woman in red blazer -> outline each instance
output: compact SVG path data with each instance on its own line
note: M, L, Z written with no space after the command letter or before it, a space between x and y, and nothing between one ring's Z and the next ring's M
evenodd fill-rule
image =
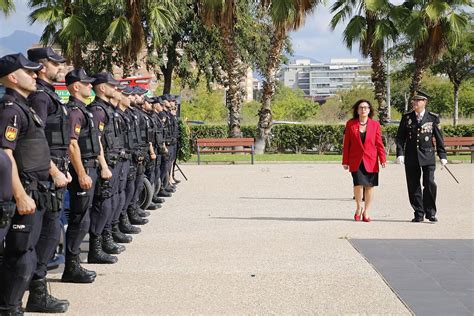
M357 222L362 218L364 222L370 222L370 218L368 213L373 195L373 187L378 185L379 162L384 169L386 162L386 156L381 134L381 128L379 123L372 119L374 112L373 108L370 102L366 100L359 100L352 106L353 114L353 118L346 123L344 135L343 152L343 157L342 164L344 168L352 173L354 188L354 194L357 208L354 217ZM365 204L362 208L362 197L365 189Z

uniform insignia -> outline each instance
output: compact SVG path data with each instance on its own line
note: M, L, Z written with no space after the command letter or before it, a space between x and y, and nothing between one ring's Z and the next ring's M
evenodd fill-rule
M105 124L102 122L100 122L99 125L99 130L101 131L105 130L104 129Z
M412 124L412 120L411 117L408 121L408 125L411 125Z
M424 123L421 127L421 133L432 133L433 131L433 122L428 122Z
M16 140L18 132L18 129L14 127L8 125L5 131L5 137L8 141L12 142Z
M76 124L74 128L75 133L79 135L81 130L81 126L80 124Z
M426 140L424 141L426 141L430 140L429 139L428 135L427 137L426 135L424 139Z

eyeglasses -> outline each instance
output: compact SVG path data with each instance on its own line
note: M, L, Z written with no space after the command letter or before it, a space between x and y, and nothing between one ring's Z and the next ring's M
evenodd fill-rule
M358 110L370 110L370 107L366 106L362 106L358 107Z

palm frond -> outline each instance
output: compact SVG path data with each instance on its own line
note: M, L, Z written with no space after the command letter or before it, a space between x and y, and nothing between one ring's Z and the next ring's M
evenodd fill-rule
M367 25L365 17L359 15L355 15L349 22L343 33L343 40L347 47L352 51L353 44L358 41L364 41L367 37L367 30L366 25Z
M107 30L107 34L106 43L108 44L115 45L113 44L123 45L127 44L130 40L132 35L131 26L129 22L125 16L120 16L115 19L111 23Z

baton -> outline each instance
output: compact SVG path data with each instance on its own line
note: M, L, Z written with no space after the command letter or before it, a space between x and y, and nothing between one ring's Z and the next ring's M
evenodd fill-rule
M175 163L175 165L178 169L185 179L187 181L189 180L187 178L177 163Z
M445 165L442 167L446 168L446 169L455 181L459 184L459 181L457 179L447 166L448 165Z

